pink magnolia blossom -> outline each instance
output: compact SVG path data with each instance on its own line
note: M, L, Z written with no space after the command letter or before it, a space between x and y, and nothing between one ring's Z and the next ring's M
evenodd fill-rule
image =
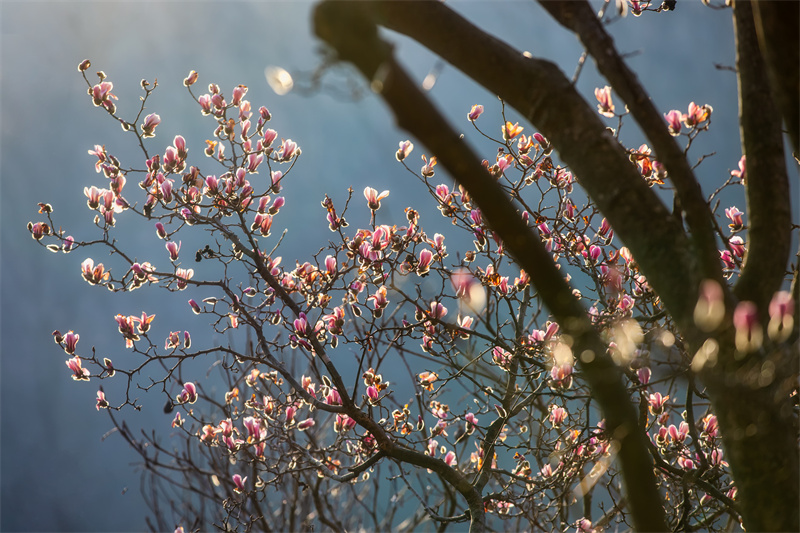
M725 209L725 215L732 222L728 225L732 232L740 231L744 227L743 218L744 213L740 211L737 207L733 206Z
M118 329L126 341L126 347L129 348L133 347L133 342L140 339L139 335L135 332L135 325L138 320L136 317L118 314L114 317L118 324Z
M160 221L155 224L157 235L160 239L165 239L167 238L167 234L166 230L164 226Z
M429 161L424 153L421 157L424 162L424 164L420 171L422 176L426 178L434 177L435 172L433 169L437 163L437 157L431 157Z
M104 271L104 267L102 263L100 263L95 266L92 258L88 258L82 262L81 267L82 274L85 280L92 285L94 285L106 280L109 276L109 273Z
M602 88L595 88L594 94L599 103L598 104L598 112L605 117L612 118L615 116L615 109L611 94L611 86L606 86Z
M188 281L193 277L194 271L193 269L189 269L177 268L175 274L177 278L177 282L176 285L178 290L184 290L188 285Z
M100 389L97 393L96 402L96 409L99 411L102 407L102 409L106 409L110 406L107 400L106 400L104 392Z
M113 86L112 82L104 81L94 86L89 91L90 96L92 96L93 104L97 107L105 107L110 113L114 113L116 110L115 106L111 100L115 100L118 98L111 93Z
M367 386L366 393L367 397L370 403L374 404L379 398L379 390L373 385Z
M300 151L296 143L289 139L285 139L282 143L277 155L279 161L289 161L293 157L300 154Z
M509 141L513 139L522 133L524 127L519 125L519 123L514 123L506 122L501 128L502 133L504 141Z
M568 413L566 409L562 407L554 405L551 405L549 408L550 414L549 419L553 427L558 427L567 419Z
M171 331L165 341L165 345L164 346L165 350L173 350L180 345L180 332L176 331Z
M66 353L70 355L74 355L77 343L80 337L79 335L70 330L63 338L65 344L64 349Z
M664 411L664 406L669 398L669 396L663 396L657 392L649 395L648 404L649 412L655 416L659 415Z
M169 252L170 260L174 262L178 260L179 256L179 252L181 247L181 242L175 243L174 241L170 241L165 244L166 249Z
M742 156L738 163L738 170L734 170L730 172L731 176L735 177L740 179L743 184L746 184L746 156Z
M467 116L469 120L473 122L478 119L480 115L484 112L484 105L477 104L472 106L471 110Z
M247 93L248 87L244 85L239 85L233 89L232 96L232 104L235 106L239 106L242 101L242 99Z
M232 475L232 480L235 486L234 491L238 494L245 492L245 482L247 481L247 477L242 478L239 474Z
M692 128L697 126L709 119L713 108L708 105L699 106L694 102L690 102L688 109L688 113L682 116L682 120L687 127Z
M453 466L457 461L455 452L451 450L451 451L447 452L447 453L444 458L444 462L449 466Z
M390 191L385 190L378 194L377 190L371 187L366 187L363 193L367 201L368 207L373 211L380 209L380 204L381 200L389 196Z
M428 274L430 270L430 266L433 259L433 254L430 250L426 248L421 251L416 267L416 273L421 276Z
M154 113L151 113L145 117L144 121L141 127L143 134L142 136L146 138L153 137L155 136L154 129L161 123L161 119L159 115Z
M186 403L191 404L195 403L198 399L198 395L196 387L193 382L185 382L182 391L176 398L176 403L182 404Z
M188 76L184 80L183 82L184 86L188 87L192 85L196 82L198 78L198 74L195 70L191 70Z
M670 112L664 115L667 121L669 129L670 134L674 136L679 135L682 127L682 115L680 111L676 110L671 110Z
M407 140L399 142L399 148L395 154L398 161L402 161L410 154L414 147L413 143Z
M82 380L89 381L89 377L90 373L88 369L82 367L82 363L80 358L76 356L64 362L73 373L72 379L76 381L80 381Z

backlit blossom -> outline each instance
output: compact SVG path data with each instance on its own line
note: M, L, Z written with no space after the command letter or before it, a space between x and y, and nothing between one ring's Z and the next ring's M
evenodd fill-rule
M732 232L740 231L744 227L743 218L744 213L740 211L737 207L733 206L725 209L725 215L732 222L728 225Z
M669 398L669 396L663 396L657 392L649 395L648 404L648 408L651 414L655 416L659 415L663 412L665 403Z
M550 405L549 410L550 412L549 419L553 427L559 427L567 418L568 414L567 410L562 407L554 405Z
M88 258L82 262L81 267L82 275L87 282L94 285L106 280L109 276L109 273L104 271L104 267L102 263L100 263L95 266L92 258Z
M151 113L145 117L144 121L141 127L143 134L142 136L146 138L155 136L154 129L160 124L161 120L160 116L154 113Z
M122 334L126 341L126 347L129 348L133 347L133 342L140 339L139 335L135 332L135 324L139 319L132 316L126 316L118 314L114 317L118 324L118 331Z
M50 226L43 222L38 222L33 224L29 223L28 228L31 233L32 238L38 241L42 239L44 235L49 235L51 232Z
M99 411L101 408L106 409L109 407L109 404L105 397L105 393L101 390L97 392L96 403L96 409Z
M198 78L198 74L195 70L191 70L188 76L184 80L183 82L184 86L188 87L192 85L196 82Z
M731 176L741 179L742 184L746 184L746 156L742 156L738 163L738 170L734 170L730 172Z
M168 241L165 246L170 256L170 260L174 262L174 261L178 260L179 256L179 252L181 247L181 242L176 243L173 241Z
M671 110L670 112L664 115L667 121L670 134L674 136L679 135L682 127L682 115L680 111L676 110Z
M421 175L426 178L434 177L435 172L433 169L437 162L437 157L431 157L429 161L424 153L421 157L425 163L421 169Z
M523 131L524 127L519 125L519 123L506 122L501 128L504 141L509 141L513 139L519 135Z
M688 114L682 115L682 119L685 125L690 128L694 127L709 119L710 115L713 110L711 106L707 105L699 106L694 102L691 102L688 108Z
M417 264L416 269L417 274L421 276L427 274L430 270L430 266L433 259L433 254L430 250L426 248L421 251Z
M467 114L469 121L473 121L477 120L484 110L484 106L477 104L472 106L471 111Z
M64 337L64 349L67 354L73 355L75 351L77 343L80 337L79 335L70 330Z
M176 398L177 403L181 404L186 403L192 404L196 402L198 398L198 395L196 387L193 382L185 382L183 388L181 392Z
M278 151L277 156L279 161L287 161L296 155L300 155L300 151L296 143L291 140L292 139L288 139L283 141L281 146Z
M377 190L371 187L366 187L363 193L366 199L369 208L374 211L379 209L381 200L389 196L390 191L385 190L378 194Z
M615 109L611 94L611 86L606 86L602 88L595 88L595 96L598 101L598 112L605 117L612 118L615 116Z
M237 494L241 494L246 490L244 485L247 480L247 477L242 478L239 474L232 475L232 480L235 486L234 490Z
M89 381L89 377L90 373L88 369L82 367L81 359L77 355L72 358L64 362L73 373L72 379L78 381L82 380Z
M165 341L165 347L164 345L165 350L172 350L176 348L180 345L180 332L176 331L172 331L168 336Z
M189 269L177 268L175 274L178 279L176 285L179 290L184 290L188 285L188 281L193 277L194 271L193 269Z
M112 82L104 81L89 89L90 96L92 96L93 104L98 107L102 106L106 108L109 112L114 113L116 110L115 106L111 100L115 100L118 98L111 93L113 86Z
M396 158L398 161L402 161L410 154L414 147L414 145L408 140L399 142L399 148L396 153Z

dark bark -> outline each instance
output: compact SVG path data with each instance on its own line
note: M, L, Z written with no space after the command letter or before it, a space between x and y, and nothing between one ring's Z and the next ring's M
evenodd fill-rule
M431 1L411 2L369 2L381 25L407 35L437 54L520 112L555 146L561 158L575 174L577 180L609 221L619 237L632 252L652 286L683 330L691 331L694 327L693 314L699 283L703 276L698 259L679 220L670 213L658 197L647 185L625 151L602 122L595 109L584 100L557 66L548 61L528 57L472 24L440 2Z
M619 457L634 521L640 531L659 531L665 528L664 513L656 486L652 459L648 453L645 433L639 426L636 414L623 383L621 372L608 355L606 347L592 326L584 309L557 268L538 237L523 223L511 201L496 181L490 178L477 157L394 60L390 46L378 38L374 23L367 16L361 5L345 2L326 2L319 6L315 15L316 33L336 49L341 59L354 63L369 81L379 78L380 95L392 109L400 126L410 132L435 153L440 164L467 189L493 230L502 236L504 244L516 261L529 275L539 295L564 329L574 340L573 349L579 356L579 363L605 416L607 426L613 439L620 444ZM602 144L614 147L615 155L622 151L616 143L601 139Z
M596 62L598 69L625 102L632 115L650 141L658 161L665 165L670 180L674 185L680 201L703 278L712 279L724 286L715 236L715 226L712 214L704 197L700 186L683 151L669 132L665 120L635 74L631 71L615 48L612 37L607 33L589 4L585 1L551 2L540 0L540 4L563 26L573 31Z
M795 158L800 158L800 95L797 90L800 85L800 10L800 3L792 1L761 0L752 4L760 48L765 59L773 92L791 141Z
M537 237L521 224L510 201L477 163L477 158L405 75L391 56L391 46L379 39L373 21L418 41L515 107L548 138L632 253L685 337L690 350L697 350L706 337L699 334L692 318L700 279L709 278L722 281L711 228L710 213L690 168L640 83L621 61L605 31L583 13L585 4L546 5L564 24L579 32L588 32L584 42L644 130L669 172L687 215L690 237L644 182L622 148L558 68L550 62L527 57L479 29L439 2L373 2L354 3L324 2L317 11L317 33L335 48L342 59L355 63L392 108L400 124L428 146L441 163L468 190L517 262L529 273L542 299L565 330L576 339L577 354L586 349L595 354L605 353L579 304L570 298L558 273L542 267L553 266ZM727 455L740 494L737 499L747 530L800 530L797 446L797 421L789 394L797 379L796 364L784 364L796 360L796 347L770 345L759 353L737 358L730 315L714 334L719 344L719 364L706 367L701 374L718 417ZM743 111L743 130L764 131L769 141L750 149L745 140L749 175L751 149L758 153L748 203L759 214L750 216L751 250L736 294L766 303L782 281L787 258L784 248L790 236L784 226L769 236L768 225L782 222L790 194L782 194L775 214L775 194L768 200L764 192L783 182L774 151L775 111L761 110L769 119ZM614 367L601 357L583 367L595 396L614 427L635 428L626 422L629 404ZM653 467L638 453L638 439L619 456L630 496L642 498L641 487L648 493L642 500L631 503L637 530L662 530L641 513L652 507L649 477ZM742 99L758 103L763 93L744 70ZM637 460L648 474L637 480L630 470ZM779 256L766 249L771 242L780 247ZM764 265L765 280L758 279L759 266ZM758 89L757 98L744 93ZM728 305L736 301L728 294Z
M746 156L747 195L748 253L734 292L739 299L755 302L761 312L762 320L766 318L768 304L773 294L782 286L791 249L791 199L783 146L780 115L773 100L766 68L759 47L751 2L737 1L734 8L734 23L737 51L737 74L739 93L740 132L743 152Z

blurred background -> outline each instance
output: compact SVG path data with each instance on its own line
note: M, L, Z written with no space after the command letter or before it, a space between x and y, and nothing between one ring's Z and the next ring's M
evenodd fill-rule
M78 240L98 237L82 188L106 185L86 150L103 144L128 167L144 164L130 139L105 113L93 107L76 66L84 59L91 59L90 81L97 82L93 72L103 69L114 86L119 114L131 120L138 109L142 78L160 84L146 108L162 117L151 153L162 152L180 132L188 141L190 163L205 168L211 163L200 153L214 128L183 88L182 81L193 68L200 73L196 94L202 94L210 81L219 84L227 98L237 84L247 84L253 109L265 104L274 115L270 127L298 143L304 152L285 184L286 205L276 221L289 229L282 246L284 264L307 260L330 236L320 202L326 193L342 205L351 185L360 206L364 186L392 190L380 213L384 223L402 223L405 206L418 207L422 189L393 158L399 142L409 137L397 128L383 104L350 69L343 69L323 80L334 90L294 91L279 97L266 83L265 68L277 65L290 71L300 86L323 60L310 28L311 2L1 2L0 7L0 120L3 128L0 143L0 325L0 528L4 531L139 531L147 527L136 454L114 433L106 413L94 410L98 380L77 383L71 380L64 352L53 344L51 332L73 330L81 335L78 353L87 353L93 345L99 355L126 365L127 353L113 316L156 312L158 328L198 331L206 326L187 309L188 294L143 289L123 296L90 286L80 277L80 263L89 255L113 268L114 260L98 249L53 255L34 242L24 226L39 219L37 201L53 204L55 220ZM610 27L618 45L662 111L685 110L691 101L714 106L711 131L700 136L690 152L691 162L714 152L697 170L707 193L724 181L740 159L735 78L733 40L729 10L710 10L696 2L678 1L676 12L619 20ZM452 2L458 11L516 47L556 62L571 78L582 51L576 38L556 25L534 2L482 2ZM493 159L496 148L481 143L465 117L474 103L487 106L479 124L495 135L500 135L500 106L496 99L445 64L429 94L484 157ZM122 214L114 234L139 257L166 262L166 255L150 224ZM168 434L171 417L162 413L163 396L140 394L143 411L120 414L131 427L158 428ZM416 44L390 34L404 63L420 81L438 66L436 59ZM604 85L589 60L577 86L594 107L593 88ZM628 147L637 147L644 141L632 123L626 123L621 136ZM430 234L442 221L430 204L423 223ZM415 168L426 149L417 143L409 164ZM347 95L348 82L355 83L364 95L357 100ZM118 381L102 382L112 405ZM129 195L138 180L128 178ZM440 170L438 182L452 181ZM512 109L506 111L510 121L518 120Z

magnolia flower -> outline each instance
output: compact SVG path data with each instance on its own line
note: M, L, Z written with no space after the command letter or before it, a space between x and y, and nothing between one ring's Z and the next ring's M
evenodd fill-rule
M469 121L473 121L477 120L484 110L484 106L477 104L472 106L471 111L467 114Z
M245 491L244 485L247 479L247 477L242 478L239 474L232 475L232 480L235 486L234 490L238 495Z
M398 151L396 153L396 159L399 161L403 161L411 152L413 150L414 146L409 140L405 140L400 142Z
M385 198L389 195L390 191L385 190L378 194L377 190L371 187L366 187L363 193L367 201L369 208L374 211L380 209L380 201Z
M101 408L106 409L110 406L106 399L103 391L99 390L97 393L96 404L96 409L99 411Z
M82 367L81 359L77 356L76 356L64 362L73 373L72 379L76 381L84 380L89 382L89 377L90 373L88 369Z
M161 120L160 116L154 113L151 113L145 117L144 121L141 127L143 133L143 137L147 138L155 136L154 131L156 127L160 124Z
M595 88L595 96L599 103L597 107L600 114L611 119L615 116L614 112L615 108L612 99L610 86L606 86L601 89L599 88Z

